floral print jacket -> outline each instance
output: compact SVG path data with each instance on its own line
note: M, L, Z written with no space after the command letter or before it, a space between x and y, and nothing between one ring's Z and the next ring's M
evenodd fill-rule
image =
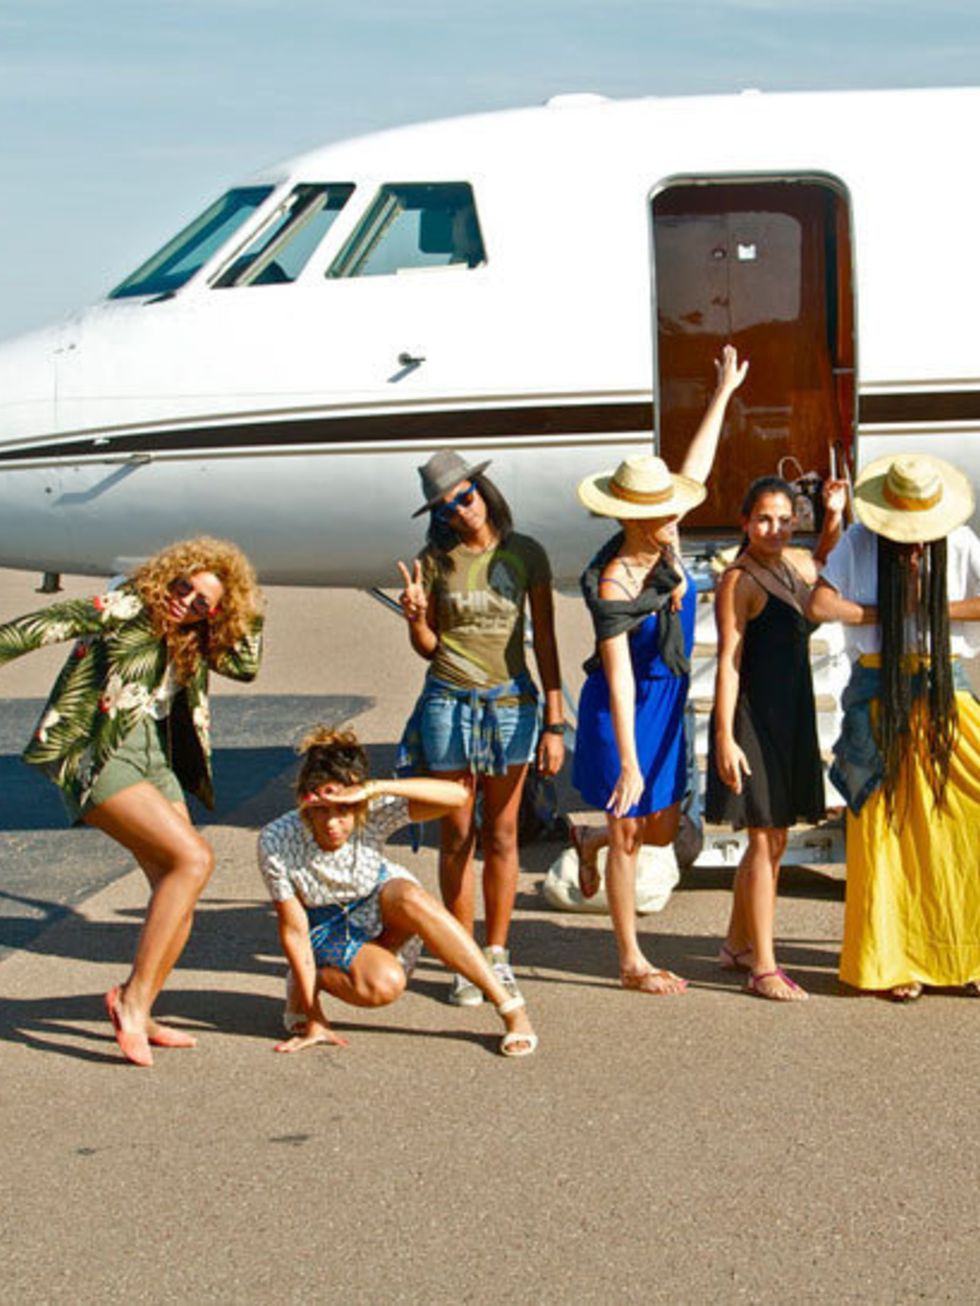
M153 692L163 681L167 664L166 644L154 630L150 612L131 585L92 598L57 602L43 610L0 625L0 665L43 646L74 639L75 645L55 684L22 760L41 768L82 807L98 775L146 711ZM239 644L218 658L199 662L193 677L175 696L168 720L171 764L183 787L211 808L214 801L211 771L210 724L207 690L210 669L236 680L251 681L257 673L261 657L261 618Z

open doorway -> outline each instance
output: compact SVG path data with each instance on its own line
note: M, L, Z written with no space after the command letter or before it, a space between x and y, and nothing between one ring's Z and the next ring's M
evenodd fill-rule
M795 177L736 179L729 177L684 178L667 184L651 198L655 322L655 410L658 451L672 469L678 468L713 387L713 360L729 340L750 363L748 378L731 403L705 503L685 519L686 525L711 531L737 528L741 501L749 482L760 475L817 472L821 478L853 467L856 390L851 225L846 189L832 178Z

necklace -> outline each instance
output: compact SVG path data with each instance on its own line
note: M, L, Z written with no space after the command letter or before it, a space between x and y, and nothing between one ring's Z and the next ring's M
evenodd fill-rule
M765 563L754 557L757 566L769 572L790 592L795 592L795 569L782 558L776 559L773 564Z
M643 577L639 581L630 564L629 557L620 554L620 559L631 585L639 591L643 586L650 571L660 557L659 553L645 557L638 554L633 558L633 562L639 567L644 567Z
M460 546L465 552L474 556L480 556L489 552L496 548L499 543L499 537L496 532L491 530L484 540L482 533L471 540L460 538L459 542Z

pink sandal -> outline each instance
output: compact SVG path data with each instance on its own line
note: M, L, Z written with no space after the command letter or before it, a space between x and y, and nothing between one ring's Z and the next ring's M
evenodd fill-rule
M754 951L751 944L740 950L732 950L727 943L723 942L720 948L721 955L719 962L721 969L751 972L751 965L740 960L750 955Z
M141 1067L148 1068L153 1066L153 1059L146 1033L126 1031L122 1028L118 1007L121 991L120 986L115 986L106 993L104 1000L106 1011L112 1025L116 1041L125 1058L132 1064Z
M761 998L774 1001L781 1001L785 1000L766 993L759 988L759 983L766 979L775 977L784 983L791 991L803 993L803 988L784 972L780 967L773 970L765 972L750 971L745 986L746 991Z

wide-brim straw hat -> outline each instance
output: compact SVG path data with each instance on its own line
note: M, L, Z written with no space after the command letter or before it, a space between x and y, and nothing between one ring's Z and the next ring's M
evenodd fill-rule
M463 481L470 480L484 471L490 465L491 459L469 465L456 451L442 450L433 454L425 464L418 469L425 501L421 507L411 514L413 518L433 509L452 488Z
M623 461L614 470L601 472L585 478L576 489L579 500L592 513L621 520L665 517L682 515L700 504L706 496L705 486L692 478L670 472L665 462L657 456L633 456Z
M941 538L970 518L974 511L975 499L969 479L959 470L944 460L930 455L917 454L903 456L887 455L874 460L862 470L854 487L854 510L859 521L876 534L900 543L927 543Z

